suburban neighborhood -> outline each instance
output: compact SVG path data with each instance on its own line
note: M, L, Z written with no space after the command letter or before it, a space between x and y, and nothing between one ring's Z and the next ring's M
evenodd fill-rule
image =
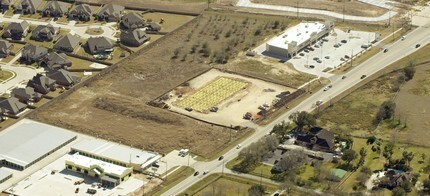
M430 4L428 0L404 1L369 0L343 1L309 0L291 2L276 0L194 1L92 0L1 0L0 8L0 195L161 195L165 196L182 195L391 195L430 195L430 137L429 130L430 62Z

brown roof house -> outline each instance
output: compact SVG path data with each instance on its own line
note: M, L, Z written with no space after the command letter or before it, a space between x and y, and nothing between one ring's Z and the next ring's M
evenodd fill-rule
M111 4L105 4L100 10L95 16L96 16L96 19L100 20L104 20L110 22L116 22L120 20L122 15L123 10L125 9L124 6L117 5Z
M50 24L46 25L38 25L33 31L32 29L32 34L30 38L34 40L41 41L52 41L55 35L58 34L59 30L58 28L53 26Z
M2 12L6 12L9 8L15 1L16 0L0 0L0 10L1 8Z
M60 70L52 70L49 74L48 72L48 77L54 80L55 80L58 85L66 86L70 86L76 84L80 82L80 78L75 74L71 72L67 71L63 69L58 69Z
M6 28L4 28L2 36L4 38L11 38L15 40L20 40L27 35L29 28L30 27L28 22L24 21L20 22L22 23L11 22Z
M86 44L91 55L92 54L97 54L111 52L113 48L113 44L111 40L105 37L91 37L87 40L87 44Z
M68 34L62 36L56 41L54 45L54 49L59 50L66 52L72 52L80 45L81 41L80 37L77 35Z
M142 28L145 26L145 22L142 16L139 14L135 12L130 12L121 17L121 23L122 27L126 28L127 29L131 29Z
M28 44L24 46L20 60L22 62L29 64L36 62L38 62L44 56L48 54L48 49L44 47L38 46L32 44Z
M15 115L24 110L27 108L27 105L20 102L19 103L19 99L15 97L5 98L1 97L3 98L0 98L0 109L1 113L12 114L10 115Z
M59 69L63 69L71 66L72 64L72 62L70 61L65 53L59 53L53 52L44 56L39 63L41 66L49 68L47 69L52 69L56 70Z
M8 56L13 48L14 46L14 45L10 43L6 40L0 40L0 58L4 58Z
M144 30L140 29L136 29L132 30L122 31L120 35L120 39L121 43L128 46L137 47L150 40L150 37L146 34Z
M81 4L77 5L69 12L68 17L70 19L74 19L84 21L88 21L90 20L93 13L92 9L91 9L90 5L86 4Z
M57 1L48 1L42 10L41 14L45 17L49 16L54 17L60 17L64 15L68 10L70 8L71 4L63 2Z
M31 87L27 87L25 88L16 88L12 90L11 95L12 96L18 98L20 102L26 103L31 102L37 102L42 99L42 94L35 92L35 89Z
M313 150L320 151L331 152L333 151L335 146L334 141L334 137L333 133L319 127L314 127L309 130L309 133L303 134L298 134L296 139L295 142L297 145L301 145Z
M55 91L56 87L56 81L43 75L39 74L38 74L32 78L27 84L27 87L30 87L34 88L35 91L44 94L46 94L51 91Z
M42 1L43 0L21 0L15 7L15 12L17 12L25 14L35 14L39 6L41 5Z

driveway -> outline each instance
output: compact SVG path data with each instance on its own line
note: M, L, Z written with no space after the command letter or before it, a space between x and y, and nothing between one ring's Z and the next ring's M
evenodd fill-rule
M113 25L117 23L113 22L104 24L97 24L81 25L77 26L75 21L70 21L67 25L65 24L60 24L53 20L53 19L49 21L50 22L31 20L25 20L26 21L31 25L45 25L50 24L61 29L68 29L73 34L77 34L82 37L82 38L87 39L91 37L97 37L102 36L115 40L118 38L114 37L114 36L117 31L113 26ZM23 19L19 19L16 14L12 18L4 17L4 15L0 15L2 22L16 22L20 23L20 22L24 21ZM103 31L103 33L99 35L90 35L86 33L85 33L88 28L101 28Z
M324 10L311 9L301 8L298 9L294 7L284 6L271 5L263 4L259 4L253 3L249 0L239 0L236 6L240 7L253 8L261 9L274 10L279 11L292 12L296 13L297 12L307 14L323 15L335 18L349 20L353 21L374 22L382 21L387 20L397 14L397 12L391 11L389 11L382 15L377 17L366 17L362 16L344 15L340 13L333 12Z

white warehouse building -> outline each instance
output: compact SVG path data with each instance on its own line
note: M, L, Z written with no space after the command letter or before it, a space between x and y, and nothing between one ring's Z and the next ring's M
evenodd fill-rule
M266 43L266 51L277 56L290 58L294 56L298 52L316 41L329 33L332 28L333 23L328 21L324 23L316 22L309 22L301 23L295 26L288 29L280 35L272 39Z

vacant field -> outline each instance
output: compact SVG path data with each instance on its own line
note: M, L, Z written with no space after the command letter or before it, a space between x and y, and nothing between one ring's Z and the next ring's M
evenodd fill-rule
M177 14L158 13L154 12L155 13L147 13L143 15L143 18L146 20L151 20L155 22L159 23L161 19L164 19L164 23L161 24L161 32L169 32L177 28L183 24L183 23L188 21L194 18L194 16L181 15Z
M89 0L85 2L95 3L99 3L106 4L111 3L125 6L143 8L159 9L164 10L174 11L178 11L194 13L198 13L202 12L206 7L207 9L207 1L205 0Z
M333 0L308 0L294 1L272 0L251 0L251 2L257 3L288 6L292 7L307 8L326 10L348 15L365 16L378 16L383 14L388 10L367 4L357 1L347 1L341 2Z
M117 68L95 81L77 90L67 97L51 105L33 116L37 120L112 140L136 147L167 153L174 149L188 148L195 154L208 158L222 150L248 131L234 131L230 142L230 130L210 125L164 110L146 105L146 103L167 92L192 77L197 75L211 66L203 60L194 62L191 58L207 58L197 51L202 49L202 43L206 40L214 51L220 50L224 44L232 39L238 39L238 45L227 54L233 55L246 47L245 41L250 40L258 26L263 26L261 34L254 37L262 40L262 36L270 34L278 29L268 28L264 31L264 24L272 24L276 19L284 23L281 17L271 17L247 14L209 12L196 21L191 22L185 27L164 39L155 46L145 51L140 55L128 58L120 63ZM195 54L185 61L171 58L176 48L182 48L180 55L189 54L190 48L200 41L200 43ZM238 26L232 30L230 39L223 36L232 25ZM214 31L223 31L219 40L214 40ZM185 42L190 34L195 39Z

